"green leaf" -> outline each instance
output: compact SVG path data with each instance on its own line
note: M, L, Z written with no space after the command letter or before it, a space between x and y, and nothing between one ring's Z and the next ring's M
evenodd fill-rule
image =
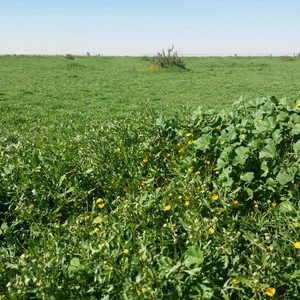
M246 191L250 199L251 198L252 199L254 194L253 190L249 188L245 188Z
M278 144L283 140L281 131L278 129L276 130L272 133L272 140L277 144Z
M233 183L233 179L230 176L230 175L232 171L232 167L230 166L228 167L223 169L221 175L220 173L219 179L222 183L222 186L225 187L231 187Z
M269 169L266 161L263 161L261 164L261 170L265 172L260 176L265 177L268 175L269 171Z
M294 151L299 155L300 153L300 140L296 142L293 146Z
M212 137L212 136L208 134L204 134L206 135L203 135L199 138L197 139L196 144L196 149L202 150L209 149L210 144Z
M300 134L300 124L298 123L299 124L295 124L292 129L291 132L294 136L295 135Z
M241 176L241 180L248 182L251 182L254 178L254 172L248 172L242 175Z
M300 270L295 270L291 276L292 279L299 277L300 277Z
M294 176L284 171L281 171L277 174L276 179L281 185L285 185L285 184L294 180Z
M269 186L273 186L272 187L276 185L276 181L272 178L268 178L266 181L266 182Z
M182 270L187 273L191 276L193 276L200 272L201 272L202 268L193 268L195 269L186 270Z
M236 154L235 158L234 158L232 163L234 166L239 164L244 165L248 157L249 149L250 148L242 146L235 149Z
M185 254L187 257L184 263L186 267L190 267L191 265L195 265L197 266L203 263L203 254L204 254L202 250L197 246L190 246L185 253Z
M294 211L294 206L292 202L289 201L285 201L281 203L279 207L281 212L284 213L289 213Z
M233 127L232 127L228 129L228 137L229 141L231 141L235 140L237 136L236 129Z
M70 187L68 190L63 193L58 195L59 198L65 197L67 194L72 193L75 189L75 187Z
M267 145L260 151L259 156L260 160L262 158L274 158L276 154L276 146L273 140L269 139L267 140L266 141Z
M80 265L80 262L79 258L75 257L70 261L70 264L68 268L68 269L70 272L77 271Z

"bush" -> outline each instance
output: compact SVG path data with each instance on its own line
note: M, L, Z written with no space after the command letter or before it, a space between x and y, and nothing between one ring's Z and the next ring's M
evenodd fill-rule
M65 57L65 59L73 60L76 58L71 54L66 54Z
M182 58L178 56L177 51L173 52L174 51L174 47L173 45L171 49L170 47L167 51L167 55L163 49L162 52L162 53L157 52L157 56L153 57L152 61L152 65L153 64L159 65L162 68L169 68L167 67L175 66L181 68L186 68L185 63Z

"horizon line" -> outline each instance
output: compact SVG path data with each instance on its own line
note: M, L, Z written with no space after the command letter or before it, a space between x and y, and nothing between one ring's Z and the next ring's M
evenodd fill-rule
M0 56L63 56L70 55L84 57L100 57L98 56L105 57L141 57L146 56L153 57L157 55L157 53L154 54L152 53L130 54L103 54L99 53L95 54L91 54L90 52L83 53L55 53L57 54L49 53L0 53ZM287 56L300 57L300 53L293 52L293 53L288 52L274 53L268 53L264 52L260 53L252 53L205 53L201 54L197 53L187 54L189 53L178 54L179 56L184 57L239 57L270 57L275 56L273 57Z

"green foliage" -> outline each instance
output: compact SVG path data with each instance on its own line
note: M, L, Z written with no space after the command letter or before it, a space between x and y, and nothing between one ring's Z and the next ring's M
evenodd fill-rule
M299 154L300 150L300 103L293 107L288 106L285 100L273 97L253 100L239 99L228 112L219 112L199 108L190 115L179 113L168 119L145 107L131 118L121 118L103 124L94 119L83 123L80 118L68 118L67 114L58 126L39 127L29 131L16 131L1 137L0 154L0 294L9 299L249 299L265 299L275 291L274 299L299 299L300 251L297 244L300 240Z
M158 51L157 56L153 57L152 61L152 65L153 64L160 66L161 68L176 67L183 68L183 70L186 66L185 63L182 58L178 56L177 51L173 52L174 51L174 47L173 45L171 49L170 47L167 51L167 55L163 49L161 53L159 52Z

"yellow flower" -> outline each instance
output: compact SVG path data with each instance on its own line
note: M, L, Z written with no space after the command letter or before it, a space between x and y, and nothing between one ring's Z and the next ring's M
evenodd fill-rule
M250 214L253 215L254 215L254 211L251 211Z
M173 156L169 153L165 156L169 157Z
M222 116L225 117L226 117L226 113L223 113Z
M157 191L161 191L162 188L161 187L157 187L156 191L157 189Z
M300 241L299 241L294 244L294 245L296 249L300 249Z
M261 123L263 121L260 119L256 122Z
M101 203L103 200L102 198L98 198L96 201L97 204Z
M166 211L169 211L171 209L171 205L167 205L165 208Z
M177 145L180 149L181 144L179 143Z
M211 228L209 230L209 234L213 235L215 233L215 229Z
M271 203L272 207L274 207L278 204L275 202L273 202Z
M242 139L246 139L247 137L247 135L242 135Z
M254 207L257 208L259 207L258 204L255 204Z
M105 205L106 204L102 203L97 206L101 209L105 206Z
M190 137L192 134L193 133L188 133L184 136L186 137Z
M204 162L208 165L210 165L210 161L209 162L208 160Z
M115 152L120 152L121 150L122 149L119 148L115 149Z
M145 186L145 182L141 182L140 187L141 188L143 188Z
M190 205L190 201L186 200L188 201L185 201L185 206L189 206Z
M234 278L231 280L232 283L237 285L238 283L239 285L240 281Z
M30 209L34 209L35 205L34 207L34 204L30 204L29 207Z
M191 167L189 167L188 170L189 173L193 172L193 168Z
M276 291L276 289L271 287L269 287L266 291L266 295L270 297L273 297L275 295Z
M129 252L129 248L128 250L127 248L123 250L124 255L125 254L128 254Z
M94 228L93 232L96 233L99 231L99 228Z
M225 144L225 141L221 141L220 143L221 145Z
M183 155L182 157L181 155L179 159L182 160L183 159Z
M173 193L169 193L168 196L171 197L173 196Z
M223 129L221 128L223 127L219 126L218 125L217 130L221 131Z
M217 194L213 194L211 197L212 201L213 199L214 201L219 199L219 196Z
M146 157L144 159L143 157L143 162L146 163L150 160Z
M196 171L195 174L195 175L199 175L200 173L200 171Z
M182 195L179 195L178 198L179 200L182 199Z
M232 203L234 205L238 204L238 200L233 200Z
M298 103L294 106L299 107L300 107L300 103Z
M299 222L293 222L293 224L295 227L299 226Z
M220 171L218 170L214 172L216 173L214 174L219 175L220 173Z
M97 221L98 223L102 223L103 219L99 217Z
M141 289L142 293L145 293L147 291L145 290L147 289L143 288Z
M128 187L124 187L123 190L125 192L127 192L129 190Z
M182 148L177 151L180 153L184 153L184 148Z
M89 217L88 215L84 217L84 221L86 221L90 219L90 215Z
M60 211L57 215L57 217L61 218L62 217L62 213Z

